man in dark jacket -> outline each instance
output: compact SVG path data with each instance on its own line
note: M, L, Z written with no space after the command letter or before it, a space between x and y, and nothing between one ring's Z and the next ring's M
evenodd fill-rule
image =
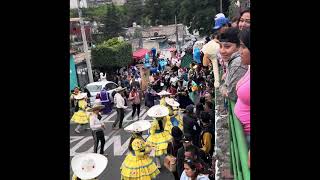
M185 113L186 113L183 117L183 130L185 135L187 136L191 136L192 138L193 144L197 146L198 147L200 147L199 141L199 137L201 132L201 129L196 119L193 114L194 106L192 105L188 105L186 108Z
M193 146L192 137L193 136L188 136L184 135L181 141L183 142L183 147L179 148L177 154L177 172L179 177L181 177L181 175L184 169L185 152L188 146ZM198 157L200 157L200 159L205 159L205 153L199 148L195 146L197 150L198 154Z
M181 141L183 142L183 147L179 148L177 154L177 172L179 177L181 177L181 175L184 169L184 161L185 157L184 156L185 150L188 146L192 145L192 140L191 136L184 136Z

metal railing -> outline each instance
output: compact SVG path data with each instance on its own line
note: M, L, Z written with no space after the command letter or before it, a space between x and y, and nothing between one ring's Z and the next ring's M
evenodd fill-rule
M230 132L230 151L231 161L234 178L234 180L250 180L250 170L248 166L248 149L245 137L242 126L237 118L234 113L234 108L235 104L232 100L228 100L228 106L229 110L228 113L228 117Z

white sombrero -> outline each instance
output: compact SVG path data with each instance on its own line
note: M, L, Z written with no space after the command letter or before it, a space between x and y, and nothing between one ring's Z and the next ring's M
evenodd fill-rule
M93 112L95 110L100 110L104 108L106 106L99 104L94 104L92 108L89 108L88 107L87 112Z
M172 98L166 97L165 100L165 102L169 105L173 107L178 107L181 105L179 103Z
M163 90L160 92L156 94L160 96L170 95L172 94L164 90Z
M144 120L141 120L137 121L131 124L125 128L123 129L129 132L134 132L134 133L146 131L146 130L150 129L151 125L152 124L148 121Z
M167 107L160 105L156 105L152 107L147 111L147 114L148 116L157 118L158 117L163 117L168 115L169 113L169 111Z
M75 96L73 97L78 100L83 99L87 97L87 93L81 93Z
M71 162L71 166L73 171L75 175L81 179L86 180L95 178L99 176L104 170L107 166L108 162L108 159L104 156L100 154L94 153L88 153L84 154L81 154L74 156Z

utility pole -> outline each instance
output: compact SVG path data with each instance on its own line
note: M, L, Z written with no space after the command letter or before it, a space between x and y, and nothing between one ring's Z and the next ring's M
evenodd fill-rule
M178 38L178 28L177 23L176 16L175 14L175 19L176 33L176 47L178 53L179 51Z
M220 13L223 13L222 4L222 0L220 0Z
M82 38L83 42L83 46L85 54L86 59L86 63L88 71L89 83L90 83L94 82L93 78L93 74L92 72L90 56L89 55L87 42L86 37L84 26L84 24L83 20L81 16L82 16L82 12L80 6L80 1L82 0L77 0L77 2L78 8L77 6L79 17L79 22L80 22Z

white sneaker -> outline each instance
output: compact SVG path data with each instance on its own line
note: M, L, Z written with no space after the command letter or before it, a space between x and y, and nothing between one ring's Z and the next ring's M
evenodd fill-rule
M80 131L76 129L75 128L75 132L79 134L80 134Z

